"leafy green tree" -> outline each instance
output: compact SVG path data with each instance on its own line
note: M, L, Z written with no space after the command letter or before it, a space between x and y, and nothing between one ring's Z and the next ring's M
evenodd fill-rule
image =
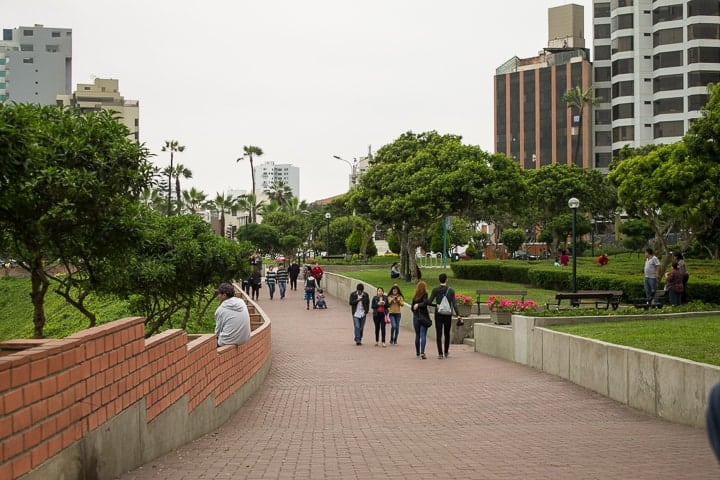
M248 242L249 242L262 252L267 253L275 252L279 248L281 235L280 231L275 227L269 224L263 223L260 224L254 223L245 226Z
M508 250L511 254L520 249L521 246L526 242L526 238L525 231L520 228L509 228L504 230L501 236L501 242L506 246Z
M570 213L564 213L556 217L551 221L547 223L547 227L552 233L554 238L557 238L564 242L572 243L572 223L573 215ZM591 231L592 226L589 220L584 216L578 214L576 218L576 234L579 243L580 237L587 234ZM557 250L559 244L555 244L554 250Z
M301 213L291 213L286 210L283 209L264 214L262 225L270 225L276 228L278 232L282 232L282 236L278 244L285 256L291 258L295 256L298 248L301 246L304 239L308 238L310 230L310 224L308 218ZM293 237L292 241L289 239L281 240L287 236Z
M400 239L398 234L393 230L392 230L387 233L386 239L390 252L395 253L400 253Z
M30 273L35 338L42 338L45 322L44 299L52 280L57 281L59 293L94 321L92 315L82 305L89 292L99 286L102 278L95 272L102 259L128 251L136 244L140 193L149 186L153 171L147 160L149 152L131 139L129 130L115 119L113 112L104 111L82 114L76 109L26 104L0 105L0 129L3 133L0 148L0 230L12 239L12 253ZM54 276L49 272L55 259L70 269L67 275Z
M647 221L643 219L629 219L620 225L619 230L625 237L623 240L623 244L628 250L641 252L647 246L649 240L654 236L654 231Z
M183 202L187 210L191 213L195 214L202 208L207 205L207 195L202 191L197 190L194 186L189 191L184 189L183 194Z
M166 169L166 173L168 181L167 210L167 214L168 216L172 215L172 188L174 169L173 163L174 159L174 154L182 152L185 150L185 146L179 144L178 140L166 140L164 145L161 149L162 152L170 151L170 164L168 169ZM180 196L178 188L178 203Z

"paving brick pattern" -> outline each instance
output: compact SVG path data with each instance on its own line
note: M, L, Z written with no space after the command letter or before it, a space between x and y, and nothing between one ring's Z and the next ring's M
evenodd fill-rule
M398 346L375 347L372 320L367 321L362 347L354 344L351 317L345 300L328 298L328 310L306 310L299 291L291 291L284 300L261 298L260 304L273 321L273 364L263 387L221 428L123 476L121 480L270 479L632 479L720 479L720 467L715 460L703 430L669 423L622 405L563 380L523 366L479 354L466 345L451 345L450 359L437 360L434 340L428 342L428 360L416 359L412 331L401 329Z

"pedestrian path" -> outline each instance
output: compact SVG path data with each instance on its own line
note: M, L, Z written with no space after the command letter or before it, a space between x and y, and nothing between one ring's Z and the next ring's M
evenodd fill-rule
M328 310L306 310L301 291L289 291L287 298L269 300L263 290L259 303L272 320L273 364L264 384L223 427L119 478L128 480L263 479L617 479L719 479L720 472L703 430L670 423L644 414L565 381L535 370L474 352L468 345L451 345L449 359L437 360L434 341L428 344L428 360L416 359L411 331L402 329L396 346L374 347L373 321L367 320L362 346L355 346L351 319L346 299L328 298Z

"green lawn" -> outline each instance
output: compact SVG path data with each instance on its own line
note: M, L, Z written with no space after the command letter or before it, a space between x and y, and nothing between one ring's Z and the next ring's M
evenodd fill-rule
M704 363L720 366L720 315L710 315L706 317L663 319L656 318L633 321L613 322L586 324L564 325L549 327L554 330L612 343L665 354Z

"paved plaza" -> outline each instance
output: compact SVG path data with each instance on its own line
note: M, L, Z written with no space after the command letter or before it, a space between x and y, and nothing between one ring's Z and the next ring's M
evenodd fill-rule
M264 289L259 303L272 320L273 364L264 384L223 427L120 477L124 480L268 479L670 479L720 479L720 471L703 430L674 424L652 417L553 376L520 365L479 354L466 345L451 345L450 358L439 361L434 341L429 339L427 360L415 358L413 331L401 329L397 346L375 347L373 322L368 319L362 347L354 344L352 323L346 299L328 298L328 310L306 310L301 291L288 292L288 298L269 300Z

